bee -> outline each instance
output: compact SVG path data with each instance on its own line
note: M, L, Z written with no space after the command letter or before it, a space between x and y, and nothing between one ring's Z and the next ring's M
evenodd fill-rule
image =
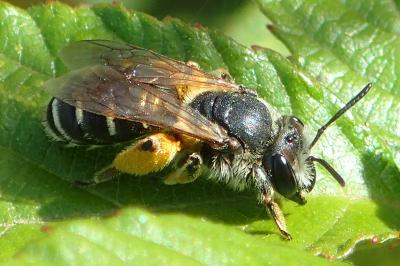
M70 44L60 52L60 58L72 71L65 75L48 81L44 86L54 95L47 107L45 129L54 139L77 145L103 145L129 141L134 141L115 157L111 165L98 172L91 181L77 181L78 185L92 185L112 179L120 173L143 175L160 171L174 162L174 170L164 176L164 184L181 184L191 182L202 174L238 190L249 188L255 189L261 201L274 220L282 236L286 239L291 239L283 214L276 200L277 193L299 204L306 204L304 195L314 188L316 177L315 162L321 164L341 186L345 185L344 179L324 160L310 155L311 150L328 126L366 95L372 86L368 84L324 125L320 128L312 141L305 134L303 122L298 117L284 115L274 120L267 105L253 90L234 83L226 73L219 76L203 71L193 62L181 62L133 45L104 40L87 40Z

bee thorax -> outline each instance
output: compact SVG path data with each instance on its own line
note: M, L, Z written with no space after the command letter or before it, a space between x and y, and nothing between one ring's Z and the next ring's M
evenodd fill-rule
M212 92L209 92L198 95L190 105L204 116L210 120L226 129L229 135L239 140L244 148L254 152L261 151L269 144L272 138L272 121L271 116L265 104L253 95L234 93Z

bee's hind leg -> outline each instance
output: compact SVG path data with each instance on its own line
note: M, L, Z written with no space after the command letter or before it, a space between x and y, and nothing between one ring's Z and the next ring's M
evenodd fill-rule
M166 167L170 163L181 148L181 142L171 135L164 133L157 133L139 140L119 153L115 158L112 164L96 173L94 179L87 181L76 181L72 184L79 187L87 187L111 180L121 173L125 173L140 176L159 171Z
M192 182L200 176L202 171L202 167L203 161L201 155L195 152L188 155L186 154L179 158L178 158L175 169L164 178L163 182L168 185L183 184Z
M111 180L117 177L120 173L118 170L111 165L101 170L96 173L93 179L89 180L74 180L72 184L75 187L84 188L94 186L100 183L106 182Z

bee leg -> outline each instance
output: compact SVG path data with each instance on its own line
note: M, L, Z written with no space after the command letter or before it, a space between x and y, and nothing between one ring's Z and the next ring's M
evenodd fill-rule
M72 182L72 186L78 188L84 188L96 185L97 183L96 181L92 180L75 180Z
M97 172L92 180L75 180L72 185L79 188L84 188L93 186L98 184L101 183L112 180L120 174L120 172L111 165Z
M222 68L219 68L209 72L213 75L219 77L224 80L228 82L232 82L233 80L232 76L229 73L226 69ZM200 67L198 63L193 61L188 61L187 60L186 65L196 69L199 70L200 70Z
M225 81L228 82L232 82L233 80L232 76L229 73L226 69L222 68L219 68L214 70L210 73L213 75L219 77Z
M261 189L261 198L263 203L272 217L280 232L283 238L287 240L291 240L292 238L288 231L283 213L279 206L273 199L274 194L274 190L271 182L268 176L262 168L258 166L253 166L253 175L255 178L257 186Z
M287 229L287 228L284 216L279 206L276 202L274 202L270 194L271 193L264 192L263 195L264 200L264 204L266 205L268 211L273 218L282 236L287 240L291 240L292 238Z
M194 68L198 70L200 70L200 67L198 63L194 61L190 61L190 60L186 62L186 65L190 67Z
M245 86L240 84L239 87L240 93L250 95L257 97L258 95L256 91L250 88L245 87Z
M225 81L228 82L233 82L233 78L232 77L227 70L223 69L224 68L220 68L210 72L214 75L219 77ZM248 88L243 85L239 84L239 92L243 94L246 94L251 95L257 97L258 95L256 91L252 89Z
M117 155L113 162L112 166L120 172L136 175L145 175L154 172L158 172L167 166L172 160L181 148L181 142L171 135L164 133L156 133L140 140L133 144Z
M177 162L178 168L166 176L164 183L168 185L183 184L192 182L200 176L201 172L201 167L203 163L202 157L197 153L192 153L184 157Z
M176 138L168 134L162 133L157 133L142 139L134 143L118 154L115 158L112 164L96 173L94 179L87 181L76 180L72 184L77 187L87 187L111 180L121 173L126 173L140 176L159 171L169 164L181 148L180 143Z

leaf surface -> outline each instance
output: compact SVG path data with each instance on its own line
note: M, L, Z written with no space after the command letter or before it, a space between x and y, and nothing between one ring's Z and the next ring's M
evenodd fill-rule
M398 79L400 54L398 32L400 21L398 8L393 1L306 1L284 0L278 1L258 0L260 8L273 23L268 28L283 41L292 53L291 62L302 72L307 73L307 77L314 85L313 91L306 90L294 84L290 75L286 87L295 113L302 117L309 117L310 124L316 129L342 106L368 82L373 82L373 88L370 94L354 107L349 115L337 121L338 134L332 127L318 146L323 157L328 159L346 178L347 186L343 195L345 215L336 221L335 227L341 227L341 223L351 216L353 226L346 226L347 230L336 232L325 242L325 236L311 246L328 254L333 245L345 244L334 253L340 256L347 255L346 248L360 240L373 238L379 231L379 224L383 225L389 233L381 238L398 237L400 206L400 175L399 171L400 159L400 123L399 78ZM345 137L342 144L336 134ZM325 144L334 139L335 146ZM303 105L306 99L310 99L310 104ZM324 114L321 106L325 107L328 112ZM376 220L366 215L369 211ZM352 157L347 157L351 150ZM361 230L362 224L367 226ZM329 102L335 103L330 106Z
M342 88L338 97L331 86L326 86L313 72L297 62L294 64L273 51L267 50L251 51L218 32L193 27L171 18L159 21L147 15L127 10L121 6L113 5L73 8L58 3L38 6L25 10L0 2L0 186L0 245L3 251L0 255L0 263L51 265L57 263L68 265L110 264L114 265L135 263L158 264L172 261L176 264L250 264L297 265L299 258L311 265L329 263L324 259L312 256L312 252L333 256L343 256L349 253L358 241L376 236L382 240L395 237L400 223L399 213L394 211L399 205L398 173L393 147L384 142L386 134L396 140L399 133L391 126L366 113L367 109L379 104L369 98L393 96L394 91L377 87L365 102L328 131L315 153L331 162L346 178L348 185L343 191L323 169L318 169L318 183L306 206L300 207L290 202L282 201L282 206L294 240L289 243L281 239L273 222L258 203L253 192L234 192L223 186L203 179L184 186L165 186L155 178L123 176L117 180L85 190L73 188L70 182L77 179L90 179L94 172L108 164L121 146L94 149L68 148L49 140L43 131L41 124L45 107L51 96L42 89L42 83L52 76L59 76L68 71L57 57L58 51L69 42L84 39L109 39L120 40L150 49L176 59L197 61L204 70L227 69L237 82L256 89L275 111L297 114L314 131L366 82L363 75L351 72L357 82L353 91ZM338 73L345 72L337 62ZM365 120L372 125L370 130L364 124ZM334 71L327 67L327 73Z

